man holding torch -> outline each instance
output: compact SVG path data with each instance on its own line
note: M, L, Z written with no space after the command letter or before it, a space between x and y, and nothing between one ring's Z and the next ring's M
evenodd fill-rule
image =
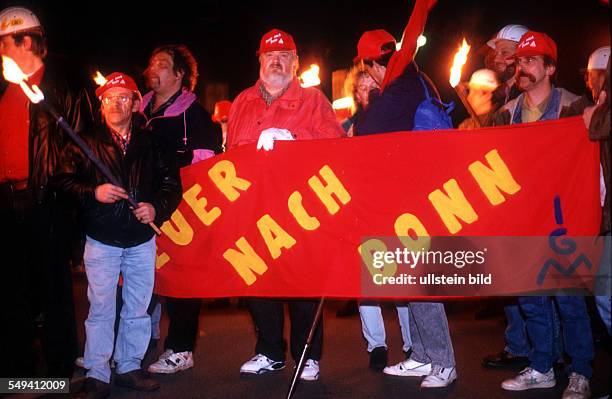
M39 105L31 104L20 86L0 80L0 218L7 235L2 241L1 251L5 257L2 280L6 283L0 290L7 295L1 300L0 325L4 326L2 336L3 355L11 361L0 366L0 376L35 377L36 357L34 346L34 318L40 314L43 320L42 352L45 363L45 376L71 378L77 350L76 329L69 262L69 247L75 226L71 214L70 206L60 199L50 181L57 168L60 151L68 140L52 115ZM67 118L65 122L77 131L83 131L91 118L91 106L84 90L79 92L70 86L65 71L48 60L45 33L37 16L25 7L11 7L0 11L0 55L10 57L28 77L29 82L38 85L42 91L53 94L47 102Z
M86 335L84 366L88 370L86 381L76 397L103 397L110 394L110 358L113 353L116 364L115 384L142 391L158 390L159 385L141 370L141 362L147 349L151 333L151 322L147 312L153 289L156 252L154 231L149 224L153 222L158 225L167 220L179 204L182 193L179 171L174 154L166 149L158 135L133 127L133 113L139 110L141 96L135 83L128 75L116 72L107 77L107 82L95 91L101 102L101 112L104 124L85 138L92 156L73 144L69 145L62 154L60 167L56 177L58 186L79 203L86 235L84 260L88 281L89 314L85 323ZM117 285L120 273L123 277L121 317L115 345L114 328ZM108 178L92 161L97 158L105 165L116 180L115 184L108 182ZM128 194L134 200L128 203Z

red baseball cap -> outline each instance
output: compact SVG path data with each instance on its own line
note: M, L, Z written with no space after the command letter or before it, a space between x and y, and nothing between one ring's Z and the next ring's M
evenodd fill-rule
M296 51L296 46L294 41L291 35L285 32L278 29L272 29L272 30L263 35L260 42L260 46L256 54L259 55L263 53L274 51L286 51L291 50Z
M228 118L230 109L232 104L230 101L226 100L221 100L223 101L216 102L215 105L214 109L214 113L212 116L212 120L217 123L221 123L222 122L224 118Z
M106 83L96 89L95 93L98 98L101 98L104 93L108 90L115 87L119 87L127 89L132 91L136 93L140 99L142 98L141 94L135 82L131 77L126 74L119 72L114 72L107 76L106 77Z
M528 31L523 34L517 46L515 53L507 59L513 59L524 56L545 55L550 56L556 63L557 59L557 46L553 39L551 39L546 33L532 31Z
M390 43L396 44L396 42L393 36L385 30L379 29L364 32L360 38L357 47L358 54L353 60L355 63L361 60L374 60L378 59L384 55L390 53L393 49L387 49L383 50L383 45Z

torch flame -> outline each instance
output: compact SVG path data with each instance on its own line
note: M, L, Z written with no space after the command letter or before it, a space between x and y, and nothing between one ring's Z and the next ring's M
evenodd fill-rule
M26 82L28 77L20 68L14 60L9 57L2 55L3 76L7 81L19 85L32 103L38 103L44 99L44 95L37 85L29 86Z
M351 108L354 106L354 102L353 98L349 96L350 97L344 97L333 101L332 106L333 109L344 109Z
M309 69L305 71L300 75L301 87L310 87L319 85L321 82L319 76L319 66L316 64L312 64Z
M453 64L450 71L450 77L449 81L452 88L456 87L459 83L461 79L462 66L463 67L467 60L467 56L470 50L471 46L469 46L464 38L461 46L454 56Z
M94 76L93 77L94 82L99 86L103 86L107 81L105 77L103 76L99 70L98 70Z

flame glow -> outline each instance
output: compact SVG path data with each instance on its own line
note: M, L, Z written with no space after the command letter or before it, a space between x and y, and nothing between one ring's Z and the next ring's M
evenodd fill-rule
M467 57L471 47L466 42L464 37L462 44L458 51L455 53L453 63L450 72L450 76L449 81L452 88L456 87L459 83L461 79L461 73L462 68L467 61Z
M94 76L93 77L94 82L99 86L103 86L106 82L107 81L105 77L103 76L99 70L98 70Z
M345 97L337 99L338 100L333 101L332 106L333 109L343 109L352 108L354 105L354 101L352 97L348 96L349 97Z
M425 45L427 41L426 37L423 35L419 35L417 39L417 49ZM400 51L402 46L403 40L403 38L402 36L402 40L396 43L396 51Z
M319 85L321 82L319 76L319 66L316 64L312 64L309 69L305 71L300 75L301 87L311 87Z
M3 76L9 82L19 85L23 91L32 103L38 103L44 99L44 95L37 85L32 85L31 87L26 83L28 76L22 71L14 60L6 56L2 56Z

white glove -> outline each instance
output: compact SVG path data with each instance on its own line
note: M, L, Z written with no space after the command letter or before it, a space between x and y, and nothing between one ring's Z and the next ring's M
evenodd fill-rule
M262 131L259 137L257 145L258 150L262 148L267 151L273 150L275 140L294 140L294 138L289 130L283 129L273 128L269 128Z

